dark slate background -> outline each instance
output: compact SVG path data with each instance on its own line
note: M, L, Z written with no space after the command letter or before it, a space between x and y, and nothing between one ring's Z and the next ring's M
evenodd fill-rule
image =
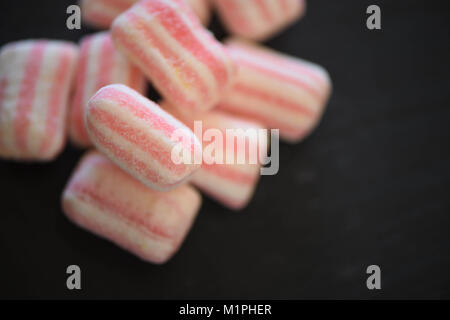
M60 194L82 152L69 146L55 162L47 164L22 164L0 161L0 254L0 298L401 298L450 298L450 203L449 52L449 12L447 1L379 0L310 0L306 18L266 44L278 50L319 63L329 69L334 85L334 92L321 125L307 141L297 145L282 144L280 171L277 176L263 177L252 202L246 210L236 213L230 212L209 199L205 200L197 222L181 250L168 264L161 266L146 264L111 244L77 228L66 220L60 209ZM15 40L40 37L76 40L94 30L69 31L65 27L66 7L75 1L0 1L0 45ZM73 292L66 290L66 266L77 263L82 269L82 291ZM365 27L366 9L369 4L379 4L382 9L382 31L370 31ZM382 291L367 291L365 269L372 263L382 267ZM226 35L216 18L212 28L220 38Z

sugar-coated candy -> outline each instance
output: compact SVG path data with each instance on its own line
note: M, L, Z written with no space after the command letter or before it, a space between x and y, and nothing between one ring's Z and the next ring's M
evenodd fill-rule
M195 130L194 121L201 122L201 131L194 132L202 143L203 149L203 160L202 167L192 175L190 182L212 198L229 208L236 210L241 209L247 205L251 199L260 177L261 160L266 157L269 140L267 134L261 135L259 131L264 128L259 123L247 120L218 111L214 110L188 117L179 113L170 103L164 102L160 105L180 120L193 130ZM223 139L220 143L223 148L222 159L214 152L205 151L211 143L217 143L216 138L208 137L207 131L211 129L220 131ZM227 130L233 130L234 144L227 145ZM245 141L244 149L239 148L238 140ZM226 156L232 157L233 163L226 163ZM240 156L245 159L245 163L237 163ZM251 159L250 153L255 151L255 160ZM254 135L247 133L249 129L253 131ZM208 160L210 153L213 158ZM217 156L217 161L211 161ZM228 140L233 135L229 134Z
M184 181L195 171L200 167L201 163L195 161L195 154L201 153L201 145L191 130L184 125L157 105L135 91L123 85L115 84L101 88L89 101L85 116L85 124L91 140L96 147L127 172L151 188L159 190L167 190L173 188ZM190 161L177 162L174 158L174 149L178 147L191 157Z
M232 59L222 45L214 38L212 34L201 26L183 0L142 0L119 16L112 25L112 36L117 48L126 54L139 67L165 99L169 101L176 107L187 113L210 110L217 103L224 92L231 84L234 78L236 69Z
M124 11L140 0L81 0L80 3L83 20L93 26L100 28L109 28L114 19ZM186 0L196 15L202 23L206 25L209 22L211 13L209 0Z
M221 163L203 164L201 168L198 172L194 173L190 181L193 185L197 187L206 194L230 209L239 210L245 207L251 200L260 177L260 167L259 158L257 163L251 164L247 155L245 164L237 164L238 152L244 152L248 154L248 150L240 150L235 147L234 164ZM220 130L225 136L227 129L241 129L245 130L249 129L256 130L264 128L256 122L243 120L226 114L219 111L212 111L201 118L203 122L203 130L211 128ZM258 157L260 152L266 152L267 144L267 140L255 141L260 149L258 152ZM224 154L229 151L224 143ZM247 142L247 147L253 143ZM245 135L244 132L237 135ZM255 138L250 136L247 140L253 138Z
M129 251L146 261L154 263L164 263L178 250L190 228L196 216L201 204L201 197L198 192L188 185L183 185L168 192L159 192L150 189L126 173L104 156L93 150L83 157L64 191L62 198L62 206L67 217L77 225L113 242L124 249Z
M248 39L257 40L264 40L278 32L302 16L305 10L305 0L212 0L218 11L228 30L234 34Z
M74 98L69 113L69 136L76 145L83 147L87 147L91 145L87 132L84 125L84 113L88 100L101 88L109 84L120 83L126 85L143 94L145 90L145 80L139 69L128 61L125 56L115 49L109 33L105 32L93 34L82 39L80 46L80 54L79 54Z
M311 132L320 119L329 96L331 89L330 79L327 72L320 66L300 59L288 56L246 41L233 39L227 42L227 48L237 63L239 68L237 79L234 85L222 99L217 108L241 116L258 121L268 128L280 129L280 137L289 142L298 142Z
M76 46L68 42L62 41L40 40L24 40L5 45L0 51L0 157L28 161L46 161L54 159L61 152L66 140L66 117L70 90L73 83L74 73L78 50Z

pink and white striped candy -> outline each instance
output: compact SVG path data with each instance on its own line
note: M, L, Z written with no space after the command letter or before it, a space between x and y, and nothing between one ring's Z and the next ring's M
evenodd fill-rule
M331 83L327 72L319 66L303 60L278 53L260 46L239 40L230 40L227 45L229 51L236 61L239 67L237 79L233 87L222 99L217 108L237 115L256 120L269 128L280 130L280 137L289 142L298 142L311 132L320 119L331 91Z
M66 117L69 93L73 82L73 76L77 58L77 47L69 42L59 41L37 40L24 40L5 45L0 51L0 157L26 161L35 160L46 161L54 159L61 151L66 140Z
M183 0L144 0L139 2L116 19L112 26L112 36L118 49L125 53L143 72L152 82L165 99L169 101L177 107L186 112L205 111L213 107L219 100L224 90L228 88L232 82L236 71L233 61L221 44L213 37L211 33L201 26Z
M115 18L123 12L139 1L140 0L81 0L80 4L83 20L89 24L96 27L105 29L109 28ZM209 0L186 0L200 21L205 25L209 22L211 13Z
M124 84L141 93L145 92L145 80L142 74L137 67L133 65L119 52L115 49L109 33L104 32L84 37L80 46L75 93L69 115L69 135L72 141L79 146L86 147L92 145L84 125L84 113L88 100L101 88L109 84L118 83Z
M100 153L93 151L83 157L64 191L62 198L62 204L64 212L69 219L79 226L113 242L117 245L146 261L154 263L163 263L170 259L180 247L196 216L201 204L201 197L198 192L188 185L184 185L168 192L158 192L148 188L127 174Z
M241 150L234 148L234 164L220 163L206 163L205 159L207 155L203 155L203 163L201 168L191 176L190 182L212 198L229 208L234 210L238 210L244 208L248 204L252 197L259 180L261 164L258 157L258 163L250 163L249 154L249 149ZM263 128L259 123L246 120L215 110L199 115L188 117L179 113L173 106L165 102L161 106L182 121L189 127L194 130L194 121L201 121L202 127L202 132L195 132L198 139L202 141L204 153L208 145L213 141L205 141L199 134L205 135L208 129L212 129L219 130L225 138L227 129L242 129L244 131L236 135L245 139L247 146L255 143L258 147L258 154L267 155L268 139L267 135L262 138L259 135L254 137L245 135L245 130L249 129L257 130ZM237 164L238 152L244 152L246 160L244 164ZM223 141L223 155L232 150L227 149L226 141Z
M114 84L102 88L90 99L86 112L85 124L91 140L95 146L123 169L149 187L158 190L169 190L181 183L200 167L200 163L194 162L195 155L202 151L199 142L191 130L162 109L156 104L124 85ZM173 160L173 150L179 145L183 151L191 156L191 161L178 163ZM177 140L177 135L182 136L184 141Z
M232 33L248 39L257 40L264 40L278 32L302 16L305 10L305 0L213 0L213 1L227 29Z
M259 180L261 167L259 163L251 164L248 161L244 164L216 164L218 163L208 164L204 163L199 171L194 173L190 181L194 185L206 194L230 209L237 210L243 209L250 201L253 195ZM227 129L241 129L245 130L249 128L256 129L262 129L263 127L257 123L248 121L217 111L213 111L201 118L203 122L203 130L210 128L214 128L219 130L225 135ZM263 141L257 141L261 152L266 152L268 140ZM228 151L225 143L224 148L224 154ZM239 155L235 152L235 161Z

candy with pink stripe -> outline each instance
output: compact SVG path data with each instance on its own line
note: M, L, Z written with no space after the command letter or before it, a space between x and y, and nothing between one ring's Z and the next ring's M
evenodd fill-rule
M320 119L329 96L331 89L330 79L326 71L318 65L296 58L281 54L261 46L240 40L230 40L227 45L228 50L235 59L239 67L237 79L233 87L223 98L217 108L241 116L256 120L269 128L280 130L280 137L289 142L298 142L311 132Z
M101 88L109 84L118 83L124 84L141 93L145 92L145 80L139 69L128 61L125 56L116 50L113 45L110 35L105 32L84 37L81 42L80 51L78 62L77 75L75 93L70 111L69 120L69 135L72 141L79 146L83 147L87 147L91 145L87 132L84 125L84 113L88 100Z
M182 121L195 132L203 147L203 163L201 169L195 173L189 181L205 193L230 209L238 210L244 208L250 201L259 180L260 172L260 161L267 155L268 141L268 135L258 131L263 128L259 123L242 119L219 111L213 110L207 113L188 117L179 113L175 108L165 101L161 106ZM215 131L219 131L223 138L222 142L223 150L223 161L218 157L216 162L211 161L217 155L212 150L217 138L211 138ZM227 146L226 133L227 129L234 130L236 144ZM238 140L245 141L244 149L238 146ZM244 163L238 163L239 155L243 155ZM194 121L201 122L201 127L195 128ZM232 159L232 163L226 163L227 156ZM254 159L249 155L255 150Z
M151 188L158 190L169 190L181 183L200 167L201 161L195 161L197 154L201 153L201 145L191 130L150 100L124 85L114 84L100 89L89 101L85 116L85 124L89 135L94 145L123 169ZM188 155L191 159L181 159L174 158L174 154ZM173 152L177 149L181 152Z
M186 113L209 110L218 102L224 90L230 86L236 73L235 65L223 46L213 37L211 33L201 26L183 0L142 0L117 18L112 25L112 36L118 49L125 53L143 72L160 92L164 98Z
M69 94L73 81L73 77L78 51L76 46L68 42L43 40L24 40L5 45L0 51L0 157L28 161L48 161L53 159L61 152L66 140L66 118Z
M243 151L237 148L234 158L234 164L229 164L225 163L219 164L215 163L211 164L204 163L199 171L194 173L190 181L203 192L230 209L237 210L243 209L251 200L260 177L260 163L250 163L248 157L244 164L237 164L238 153L243 152L248 153L248 148ZM225 137L226 129L243 129L244 131L248 129L255 130L264 128L256 122L248 121L224 114L218 111L213 111L201 118L203 121L204 129L213 128L220 130ZM266 152L268 140L258 140L255 143L260 147L259 152ZM224 154L231 151L224 145ZM245 132L237 135L238 137L245 136ZM248 141L257 137L249 136ZM208 144L204 144L203 151ZM247 143L252 146L252 141Z
M305 12L305 0L214 0L213 1L227 29L232 33L248 39L257 40L264 40L278 32L300 18Z
M196 216L201 204L201 197L198 192L188 185L184 185L168 192L159 192L150 189L124 172L100 153L93 151L83 157L63 193L62 202L63 210L69 219L79 226L113 242L124 249L129 251L144 260L154 263L163 263L170 259L180 247Z
M114 19L124 11L130 8L134 4L138 2L138 0L81 0L80 4L83 20L93 26L100 28L109 28ZM200 21L205 25L209 22L211 13L209 0L186 0Z

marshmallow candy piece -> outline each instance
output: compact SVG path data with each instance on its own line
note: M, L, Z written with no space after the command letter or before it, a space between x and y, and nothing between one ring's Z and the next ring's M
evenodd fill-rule
M203 143L203 163L201 169L192 175L190 182L202 191L228 208L236 210L242 209L248 204L252 197L258 182L260 174L261 162L267 154L268 142L268 134L260 130L264 128L258 123L246 120L215 110L188 118L176 111L174 107L167 103L163 103L162 107L185 123L189 127L194 130L197 137ZM220 132L222 139L222 152L223 158L219 156L213 161L216 154L213 146L216 142L215 132ZM235 145L227 145L227 130L232 130L229 137L235 135L234 139ZM201 131L195 128L194 121L201 122ZM244 163L238 163L238 159L242 156ZM244 141L244 146L239 146L238 141ZM226 163L226 158L232 159L232 163Z
M208 164L204 162L200 170L192 175L190 182L206 194L230 209L237 210L243 209L251 200L260 177L260 170L259 153L267 151L267 134L261 140L256 130L264 128L257 123L237 118L218 111L213 111L201 118L203 121L203 131L210 129L218 129L226 138L226 129L242 129L242 132L236 131L237 142L240 139L245 139L246 143L244 151L238 147L227 148L225 139L223 148L224 158L226 162L226 153L231 154L231 149L234 149L234 164L220 163L212 163ZM249 147L253 145L257 146L256 153L256 162L251 163L249 159ZM237 161L239 154L245 154L245 163L239 165ZM249 129L256 133L247 137L245 132ZM204 152L210 142L203 142L203 148Z
M189 177L201 165L201 161L195 161L195 154L201 153L201 145L191 130L162 109L156 104L124 85L114 84L100 89L89 101L85 116L85 124L91 140L96 147L127 172L151 188L159 190L168 190L173 188ZM181 154L188 155L191 159L180 159L173 155Z
M264 40L278 32L302 16L305 10L305 0L299 0L213 0L213 1L227 29L232 33L245 38L255 40Z
M42 40L24 40L5 45L0 51L0 157L29 161L48 161L54 159L61 151L66 140L66 118L68 102L68 98L73 80L73 76L77 58L77 47L69 42Z
M84 37L81 42L77 74L75 94L71 108L69 112L69 135L72 141L79 146L83 147L87 147L91 145L87 132L84 125L84 112L88 101L98 90L104 86L115 83L120 83L126 85L143 94L145 90L145 80L139 69L128 61L125 56L116 50L109 34L104 32Z
M261 46L240 40L231 40L226 47L237 62L239 69L237 79L233 87L222 99L217 108L238 115L258 121L269 128L280 130L280 137L289 142L297 142L304 138L316 125L321 117L331 91L331 83L327 72L319 66L300 59L281 54Z
M230 86L234 78L236 71L234 63L222 45L213 37L211 33L202 27L192 13L190 9L183 0L144 0L139 2L116 19L112 26L112 36L117 48L126 54L145 74L166 100L187 113L210 110L218 102L224 90Z
M187 184L168 192L159 192L150 189L124 172L100 153L93 151L84 156L69 182L62 196L62 202L63 210L69 219L79 226L113 242L144 260L155 263L164 263L178 250L193 222L201 205L201 195Z
M133 5L139 1L137 0L81 0L80 3L83 20L89 24L96 27L105 29L109 28L115 18ZM201 22L205 25L209 22L211 13L209 0L186 0Z

